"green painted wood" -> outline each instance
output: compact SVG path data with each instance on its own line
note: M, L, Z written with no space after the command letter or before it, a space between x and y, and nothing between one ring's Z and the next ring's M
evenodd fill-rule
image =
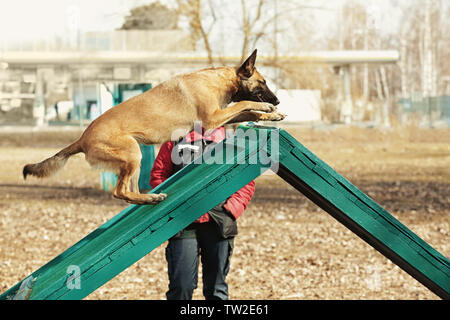
M149 145L139 144L142 155L140 176L138 182L140 191L148 191L152 189L149 182L150 180L150 174L155 158L155 149L153 145ZM152 88L152 83L120 83L114 85L114 90L113 94L114 104L116 105L131 97L133 95L144 92ZM103 189L107 192L112 192L117 184L117 175L113 172L103 171L100 175L100 182ZM127 94L127 92L131 92L134 94Z
M252 140L246 147L236 151L233 163L215 164L206 164L207 158L200 164L192 163L174 175L154 190L155 193L163 192L168 194L168 198L156 206L130 206L79 242L26 278L33 281L23 281L3 294L0 299L17 297L17 291L24 282L29 291L25 296L29 299L82 299L96 289L157 247L198 218L218 203L222 201L255 178L269 168L258 164L249 164L246 160L264 146L259 146L258 140ZM80 288L70 289L66 283L74 281L74 274L66 272L72 265L80 269Z
M202 164L191 163L155 189L154 193L163 192L169 195L166 200L155 206L130 206L109 221L3 294L0 299L12 298L45 299L82 299L191 223L218 203L225 199L269 168L271 163L249 162L260 151L267 153L276 152L279 159L278 175L296 188L372 246L394 262L443 299L450 299L450 261L416 235L360 190L326 164L285 131L267 127L241 126L248 133L246 145L232 137L217 147L236 149L231 161L225 161L225 155L215 150L211 155L206 155ZM69 289L67 283L75 279L80 279L81 288ZM67 272L69 267L76 265L80 270L80 277ZM218 155L224 159L223 164L207 161ZM275 139L263 139L256 133L263 131Z
M153 145L145 145L141 144L140 147L142 155L140 172L139 181L139 190L146 190L148 191L152 189L150 185L150 175L155 159L155 149Z
M152 189L150 185L150 175L155 159L155 149L153 145L147 145L139 144L142 155L141 163L141 167L138 184L139 184L139 190L144 191L148 191ZM101 185L103 189L108 192L112 192L116 186L118 178L114 172L103 171L105 172L101 172Z
M281 169L278 174L286 180L363 239L439 296L445 299L450 299L450 260L444 256L415 234L364 193L325 163L285 131L281 131L280 145L291 145L291 151L281 161Z

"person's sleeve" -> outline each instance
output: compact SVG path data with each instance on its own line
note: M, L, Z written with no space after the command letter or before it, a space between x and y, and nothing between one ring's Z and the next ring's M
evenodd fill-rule
M235 219L239 218L247 207L247 206L253 195L255 191L255 181L252 181L241 189L228 198L226 202L223 207L235 217Z
M165 142L161 147L155 160L151 171L150 182L151 187L154 188L160 184L171 176L173 172L173 166L171 158L171 154L173 146L173 142Z

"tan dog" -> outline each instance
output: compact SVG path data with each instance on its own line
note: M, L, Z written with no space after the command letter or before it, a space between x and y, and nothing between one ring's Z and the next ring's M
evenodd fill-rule
M177 76L162 83L150 90L123 102L106 112L91 123L78 140L53 156L39 163L26 165L23 170L23 176L32 175L38 177L47 177L63 167L68 158L74 154L83 152L87 161L93 166L113 171L118 174L118 180L114 193L115 197L136 204L155 204L165 199L166 194L139 194L138 181L140 171L141 153L139 144L158 144L171 140L172 133L177 129L193 130L194 122L200 121L205 129L213 129L226 124L247 121L281 121L285 116L277 112L275 107L279 102L277 98L269 89L260 73L255 69L256 49L239 68L228 67L212 68ZM225 108L230 102L238 102L230 107Z

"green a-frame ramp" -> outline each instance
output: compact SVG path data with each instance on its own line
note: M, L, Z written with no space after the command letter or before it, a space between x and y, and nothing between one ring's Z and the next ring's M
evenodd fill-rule
M230 138L216 146L213 153L205 155L201 164L193 162L152 191L156 193L163 192L169 195L166 200L154 206L141 206L131 205L80 241L1 295L0 299L82 299L143 257L212 208L274 165L277 174L364 240L415 278L441 298L450 300L450 261L402 224L370 198L318 158L284 130L269 127L241 126L246 136ZM229 155L227 148L234 150L232 159L216 160ZM264 160L257 155L270 155L273 162Z

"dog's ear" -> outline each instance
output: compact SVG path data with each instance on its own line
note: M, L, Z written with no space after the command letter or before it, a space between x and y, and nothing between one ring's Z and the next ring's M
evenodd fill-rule
M257 54L257 50L256 48L253 52L239 68L238 67L237 73L240 77L245 78L249 78L253 75L255 68L255 63Z

